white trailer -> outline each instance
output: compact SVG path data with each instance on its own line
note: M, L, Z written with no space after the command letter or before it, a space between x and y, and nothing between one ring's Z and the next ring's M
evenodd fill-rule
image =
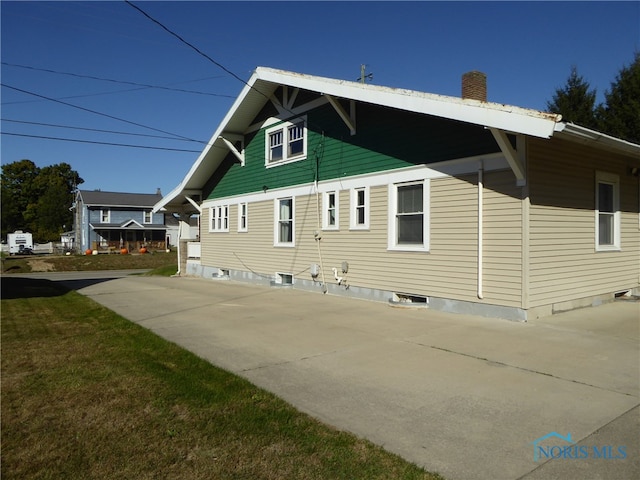
M33 249L34 247L33 243L32 234L18 230L13 233L9 233L7 236L9 247L9 251L10 255L18 254L22 254L33 253Z

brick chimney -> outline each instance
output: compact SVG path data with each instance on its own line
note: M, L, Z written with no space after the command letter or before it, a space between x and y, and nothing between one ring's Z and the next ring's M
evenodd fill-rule
M462 77L462 99L472 99L487 102L487 97L486 74L479 71L469 71L471 72L464 73Z

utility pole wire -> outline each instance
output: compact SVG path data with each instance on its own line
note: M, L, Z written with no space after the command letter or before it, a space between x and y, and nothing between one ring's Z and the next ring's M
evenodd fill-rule
M81 78L85 78L89 79L137 86L146 88L159 89L178 92L195 94L228 98L235 98L234 96L222 94L218 94L170 87L146 84L128 81L105 78L68 72L64 72L48 69L40 68L24 65L8 63L9 62L1 62L3 65L44 72Z
M109 130L73 126L67 125L53 124L40 122L24 121L12 119L2 118L2 122L7 122L31 125L54 127L55 128L64 128L74 130L89 131L94 132L141 137L164 139L176 141L187 141L191 142L191 140L183 139L161 135L156 135L128 132Z
M124 0L127 4L138 11L147 18L159 26L164 30L205 58L236 79L243 83L244 85L248 85L246 81L241 78L205 53L176 33L171 30L160 22L152 17L142 9L132 3L128 0Z
M174 148L164 147L160 147L137 145L95 141L87 140L73 139L57 137L22 134L2 131L0 134L5 135L22 137L43 139L50 140L66 141L70 142L83 143L123 147L148 149L181 152L200 153L200 150L191 150Z
M68 106L82 110L91 113L127 123L136 126L148 129L174 137L193 142L203 144L207 144L207 142L196 140L169 132L151 127L141 124L117 117L99 112L55 99L42 95L15 87L4 83L0 83L1 86L7 88L23 93L31 95Z

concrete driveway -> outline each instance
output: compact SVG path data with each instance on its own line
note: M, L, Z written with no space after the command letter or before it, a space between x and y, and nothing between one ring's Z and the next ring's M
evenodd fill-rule
M125 317L272 392L304 411L337 428L348 430L449 479L539 479L640 478L640 353L639 349L640 302L620 302L568 313L529 323L520 323L424 310L397 309L384 304L299 291L193 278L129 277L98 283L78 290Z

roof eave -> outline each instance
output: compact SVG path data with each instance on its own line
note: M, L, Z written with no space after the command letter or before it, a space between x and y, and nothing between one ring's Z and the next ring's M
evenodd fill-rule
M387 87L368 85L364 88L361 83L293 73L259 66L255 75L260 80L279 84L283 84L349 99L382 105L394 108L456 120L502 130L544 138L549 138L553 135L555 126L560 117L559 115L488 102L484 102L421 92Z
M199 190L213 173L226 154L224 148L217 152L214 145L232 122L248 96L252 95L263 96L266 102L270 92L278 85L286 85L347 99L371 103L398 109L446 118L502 130L511 133L524 134L542 138L549 138L553 135L560 116L506 105L457 98L414 91L371 85L364 86L360 83L295 73L264 67L257 68L219 125L206 146L180 184L152 208L154 212L164 209L178 213L184 213L185 200L179 198L188 190Z
M640 162L640 145L624 140L584 127L570 123L557 123L555 130L557 138L565 138L571 141L586 144L594 144L606 149L615 150L620 152L635 155Z

